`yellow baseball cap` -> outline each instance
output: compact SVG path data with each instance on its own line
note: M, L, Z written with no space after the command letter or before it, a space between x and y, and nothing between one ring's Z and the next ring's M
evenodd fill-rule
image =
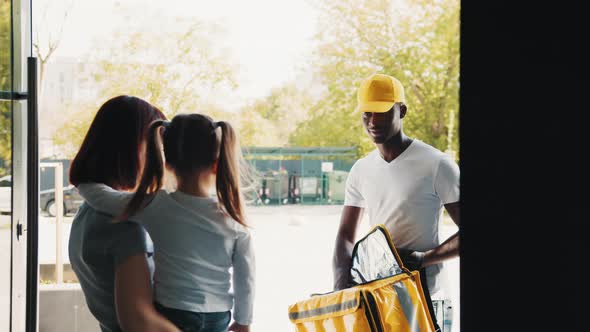
M403 85L395 78L391 76L382 74L373 74L362 81L357 93L357 106L356 111L363 112L384 113L390 110L396 102L401 102L405 103L405 98Z

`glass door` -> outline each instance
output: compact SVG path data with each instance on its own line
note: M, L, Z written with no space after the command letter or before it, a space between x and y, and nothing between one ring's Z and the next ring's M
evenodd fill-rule
M31 18L30 1L18 0L0 0L0 331L37 331L37 267L36 260L37 228L38 176L36 104L36 59L31 57Z
M0 139L0 330L5 331L10 330L11 294L12 222L11 218L12 210L12 142L11 138L12 128L12 105L10 93L12 89L11 60L11 2L7 0L0 0L0 94Z

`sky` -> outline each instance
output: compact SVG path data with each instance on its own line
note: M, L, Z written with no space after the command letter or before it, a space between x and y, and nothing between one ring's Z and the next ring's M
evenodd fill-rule
M56 61L63 57L80 59L92 52L97 40L107 40L112 33L130 25L152 24L151 28L160 28L157 21L146 21L144 17L159 16L172 18L197 19L219 22L225 32L222 40L217 41L229 50L232 62L238 64L237 80L238 88L234 92L230 103L239 106L251 100L268 95L271 89L301 76L300 67L313 48L313 37L315 33L317 18L315 11L308 0L219 0L212 1L194 0L74 0L35 0L33 4L34 22L39 22L36 29L41 38L46 38L51 31L59 31L59 27L64 26L60 45L53 56ZM64 9L69 7L68 16L63 18ZM174 29L174 26L168 25L162 29Z

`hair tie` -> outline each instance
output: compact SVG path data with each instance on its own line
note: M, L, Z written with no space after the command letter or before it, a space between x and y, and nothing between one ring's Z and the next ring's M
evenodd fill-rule
M171 121L163 120L162 122L162 126L166 129L171 125Z

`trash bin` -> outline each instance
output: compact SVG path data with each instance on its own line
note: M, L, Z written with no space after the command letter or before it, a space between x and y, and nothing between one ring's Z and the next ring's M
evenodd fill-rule
M263 179L263 189L262 200L267 204L287 204L289 199L289 178L287 173L272 172L265 175Z
M299 177L299 191L301 202L316 202L320 199L321 195L321 183L320 178L316 177L311 177L305 176L307 177Z
M332 171L334 172L327 173L327 177L328 191L327 193L328 201L332 203L343 203L344 201L346 180L349 172L343 171Z

